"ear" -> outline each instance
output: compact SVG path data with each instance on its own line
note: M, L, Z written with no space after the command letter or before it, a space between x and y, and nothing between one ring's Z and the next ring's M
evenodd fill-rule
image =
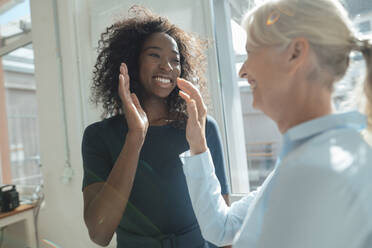
M302 66L308 57L309 53L309 44L308 40L302 37L299 37L292 40L287 49L287 56L286 56L288 64L289 67L292 72L296 71L298 68Z

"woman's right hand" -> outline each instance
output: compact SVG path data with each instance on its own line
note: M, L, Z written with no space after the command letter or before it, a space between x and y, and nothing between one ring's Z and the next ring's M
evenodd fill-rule
M128 126L128 135L134 136L137 138L142 139L141 142L143 142L146 135L149 124L147 116L144 110L143 110L137 97L134 93L130 93L130 80L127 67L125 63L122 63L120 67L119 82L118 92L122 102L122 107Z

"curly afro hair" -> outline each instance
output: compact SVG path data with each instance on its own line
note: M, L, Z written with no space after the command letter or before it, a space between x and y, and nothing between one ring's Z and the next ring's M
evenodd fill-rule
M97 105L102 104L103 112L101 116L103 118L123 114L121 107L122 103L118 93L118 85L119 67L122 62L126 63L131 81L129 89L139 97L140 102L143 102L142 96L143 89L139 81L139 68L138 63L141 50L146 39L154 33L161 32L165 33L172 37L177 43L180 55L181 73L181 77L196 84L206 98L206 83L204 75L205 71L205 56L206 42L186 32L174 25L170 23L168 19L154 14L149 10L140 6L132 6L129 11L129 16L115 23L107 28L101 35L97 48L98 56L93 72L93 82L91 88L92 92L91 101ZM184 127L187 118L186 105L184 101L178 94L179 90L177 86L169 95L166 100L170 116L174 119L173 125L180 127Z

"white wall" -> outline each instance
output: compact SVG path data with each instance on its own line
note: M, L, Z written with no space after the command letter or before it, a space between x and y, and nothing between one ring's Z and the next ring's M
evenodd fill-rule
M95 247L89 239L83 220L83 205L81 188L82 174L82 168L80 148L82 134L85 126L98 119L99 114L88 102L92 68L95 57L94 47L96 46L99 32L119 14L125 14L129 6L135 3L150 7L157 13L168 16L172 21L188 31L198 32L206 36L210 36L211 32L209 1L201 1L187 0L179 1L169 0L165 1L155 0L150 1L94 0L31 0L31 12L33 36L33 44L35 55L35 67L40 125L41 141L41 159L45 188L46 204L41 210L39 220L39 238L52 241L61 247L70 248L78 248ZM66 163L67 158L74 172L71 182L62 185L61 179ZM215 81L217 73L212 69L209 73L211 82ZM213 58L209 62L212 68L216 68L216 62ZM214 54L213 46L209 52ZM40 247L48 247L42 243ZM67 126L63 125L66 119ZM113 242L110 247L115 247Z
M89 240L87 232L83 222L82 212L83 202L82 204L81 182L82 174L80 152L80 143L83 124L82 125L83 116L80 106L78 66L76 47L76 41L74 35L73 14L74 6L72 6L73 1L58 1L58 10L59 20L55 20L54 1L32 0L31 4L33 36L33 44L35 56L35 74L37 85L37 90L40 126L40 141L42 172L44 176L46 203L41 210L39 220L39 233L40 239L46 239L52 241L61 247L94 247ZM70 183L66 185L62 184L60 179L66 162L66 136L68 140L68 144L70 151L70 162L75 173ZM67 137L65 134L63 107L66 107L67 128ZM62 104L61 85L65 93L65 105ZM42 242L41 247L47 247Z

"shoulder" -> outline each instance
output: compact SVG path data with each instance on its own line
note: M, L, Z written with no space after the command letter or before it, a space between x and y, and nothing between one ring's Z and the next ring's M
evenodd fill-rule
M211 115L207 115L206 120L207 124L213 125L217 125L217 123L215 119Z
M359 132L349 129L340 129L327 132L310 140L289 155L283 160L284 166L281 166L285 175L302 182L303 185L307 180L309 185L324 185L320 189L324 190L325 186L333 192L342 192L342 189L348 189L343 192L353 192L358 195L366 190L372 194L372 183L369 181L372 176L372 168L371 164L372 158L372 149L364 140Z
M95 139L101 137L101 138L105 137L116 130L118 130L118 127L123 126L127 126L122 124L125 123L125 119L122 115L118 115L99 121L95 122L87 126L84 131L83 138L83 142L90 137L94 137ZM101 135L104 134L106 135Z
M96 136L101 132L102 128L102 121L97 121L99 122L95 122L87 126L84 131L83 138L83 144L89 140L91 136L92 137Z
M212 134L219 133L219 130L218 125L216 121L212 116L208 115L207 114L206 123L206 135Z
M125 117L121 115L118 115L104 119L100 121L95 122L91 124L86 127L85 132L89 132L87 133L93 132L106 131L114 127L119 125L123 126L123 123L125 127L126 125Z
M333 130L320 135L311 139L294 151L289 157L290 158L306 165L317 166L324 168L340 171L348 168L352 165L362 166L367 164L372 158L372 149L365 141L359 132L349 129L341 129L337 130Z

